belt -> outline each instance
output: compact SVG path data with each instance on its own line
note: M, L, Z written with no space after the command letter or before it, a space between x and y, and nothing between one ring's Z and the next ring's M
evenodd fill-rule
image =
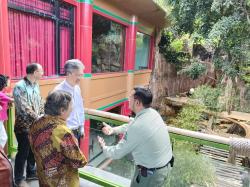
M173 167L174 161L174 157L172 156L171 160L165 165L161 167L155 168L147 168L143 166L139 165L136 166L139 168L139 172L136 178L136 182L139 183L140 183L141 176L146 177L147 177L154 174L156 170L160 170L160 169L164 168L170 164L171 166L172 167Z
M172 156L171 160L165 165L161 167L153 168L147 168L143 166L139 165L136 166L139 168L139 172L143 177L147 177L149 175L155 174L153 173L157 170L159 170L166 167L170 164L171 167L173 167L174 163L174 157ZM140 179L138 178L139 174L137 177L137 178L136 180Z
M146 172L147 174L148 171L152 171L153 172L157 170L159 170L166 167L171 163L169 161L167 164L161 167L155 168L147 168L143 166L139 165L136 166L141 170L142 173Z

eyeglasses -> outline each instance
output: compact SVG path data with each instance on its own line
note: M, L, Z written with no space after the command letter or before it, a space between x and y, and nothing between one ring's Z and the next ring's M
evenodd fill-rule
M73 73L71 74L77 77L83 77L84 74L82 73L76 74L78 73Z

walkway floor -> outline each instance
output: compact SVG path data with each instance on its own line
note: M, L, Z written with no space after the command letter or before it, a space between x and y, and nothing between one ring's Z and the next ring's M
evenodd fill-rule
M84 168L81 168L78 170L87 172L101 178L109 181L120 185L121 186L130 186L130 180L126 178L116 175L106 171L102 170L101 169L89 166L85 166ZM80 178L80 187L100 187L100 185L98 185L89 181L85 180ZM27 181L28 185L31 187L39 187L39 185L38 180L34 180L32 181ZM12 165L14 166L14 164L12 161Z

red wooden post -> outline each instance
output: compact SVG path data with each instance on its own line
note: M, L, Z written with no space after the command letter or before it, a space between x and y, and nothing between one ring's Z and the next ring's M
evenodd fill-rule
M125 62L125 71L132 70L134 70L135 64L135 59L136 47L136 43L137 25L137 19L134 15L132 18L132 24L127 27L126 32L127 33L126 40L126 45Z
M8 4L7 0L1 0L0 3L0 50L0 73L3 74L10 76L11 76L10 56L9 36L8 19Z
M86 158L87 160L89 157L89 140L90 136L89 138L90 132L90 120L85 120L84 129L85 134L84 139L81 139L80 146L80 148L84 154L84 155Z
M81 16L80 21L80 58L83 62L85 66L85 73L91 73L92 61L92 29L93 9L93 1L89 0L82 0L80 4L80 12Z
M122 106L121 115L123 115L127 116L131 115L131 110L129 108L129 101L125 101Z
M74 27L75 32L74 30L75 35L74 46L75 46L74 51L74 56L76 59L80 59L81 58L80 53L80 46L81 48L80 43L81 43L80 36L81 36L80 29L81 14L80 7L80 3L77 3L76 8L75 15L74 13L75 17L75 29Z
M90 74L92 69L92 29L93 9L93 0L78 0L80 3L80 26L79 30L80 34L80 39L79 46L80 44L79 56L80 60L84 63L85 67L85 73ZM85 127L85 136L83 140L81 140L81 149L88 160L89 156L89 144L90 124L90 120L85 120L84 129ZM89 87L88 86L89 80L86 80L86 82L85 86ZM83 89L88 92L88 88ZM84 106L87 107L89 106Z

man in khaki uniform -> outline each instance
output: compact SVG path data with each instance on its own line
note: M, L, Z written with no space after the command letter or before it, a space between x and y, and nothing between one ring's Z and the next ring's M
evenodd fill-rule
M135 88L132 92L129 101L129 107L136 115L134 119L128 124L113 128L105 123L102 132L107 135L125 133L123 138L116 146L106 146L105 142L102 138L98 137L98 140L106 157L114 159L119 159L130 153L132 153L136 167L136 170L133 178L131 182L132 187L140 186L142 187L163 186L166 179L173 164L173 158L171 145L168 131L164 122L158 112L150 107L152 100L152 94L148 89L140 88Z

